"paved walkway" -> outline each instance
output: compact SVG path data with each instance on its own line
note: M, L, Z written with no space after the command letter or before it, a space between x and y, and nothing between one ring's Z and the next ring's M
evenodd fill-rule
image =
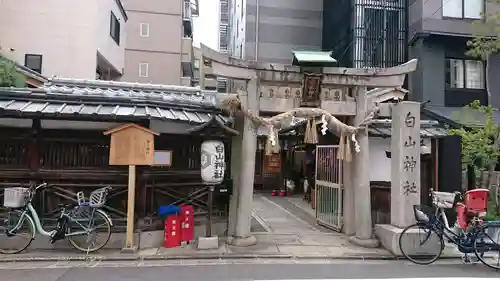
M316 233L320 232L315 225L302 219L296 214L294 214L291 210L287 210L286 206L283 206L280 201L285 201L289 198L283 197L269 197L258 194L254 196L254 216L257 220L268 232L284 234L295 234Z

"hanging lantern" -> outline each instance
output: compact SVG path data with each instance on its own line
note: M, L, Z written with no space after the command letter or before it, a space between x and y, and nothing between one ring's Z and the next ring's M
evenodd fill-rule
M208 141L204 141L201 146L201 176L204 183L208 185L216 185L222 183L224 178L225 168L225 151L223 142L215 140L210 140Z

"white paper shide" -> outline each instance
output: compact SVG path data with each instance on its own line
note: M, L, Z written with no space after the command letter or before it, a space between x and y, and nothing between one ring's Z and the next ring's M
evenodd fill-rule
M223 142L215 140L210 140L208 141L204 141L201 146L201 176L204 183L210 185L221 184L224 178L225 168L225 151Z

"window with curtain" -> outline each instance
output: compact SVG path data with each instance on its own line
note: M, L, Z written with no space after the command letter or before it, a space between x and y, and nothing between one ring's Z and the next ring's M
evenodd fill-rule
M442 0L442 13L443 17L460 18L476 19L480 19L485 5L484 0Z
M484 62L475 60L451 59L447 59L447 63L446 68L447 69L446 82L447 88L455 88L478 89L485 89L485 71Z

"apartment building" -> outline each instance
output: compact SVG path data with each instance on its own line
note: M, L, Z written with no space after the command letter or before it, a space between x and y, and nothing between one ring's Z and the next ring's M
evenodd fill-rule
M495 107L500 107L500 84L494 79L490 79L492 83L492 94L489 100L486 90L486 69L485 62L466 56L467 46L467 41L471 39L473 35L472 23L476 20L481 19L483 13L495 13L500 11L500 5L484 0L444 0L434 1L416 0L409 4L409 51L410 57L419 58L419 66L417 70L410 78L410 91L413 95L413 99L423 101L429 101L429 106L444 107L458 107L468 104L474 100L479 100L484 104L490 104ZM491 62L490 69L492 75L500 70L500 62L496 56Z
M192 24L192 16L197 14L197 2L188 0L151 0L147 1L139 0L121 0L129 17L126 27L127 35L125 53L125 70L122 80L132 82L181 85L191 86L193 73L193 60L192 35L193 31Z
M124 74L125 34L125 26L128 16L119 0L97 0L75 1L51 0L38 1L20 0L2 0L0 4L0 42L5 55L28 68L47 77L60 76L87 79L97 79L117 80Z

